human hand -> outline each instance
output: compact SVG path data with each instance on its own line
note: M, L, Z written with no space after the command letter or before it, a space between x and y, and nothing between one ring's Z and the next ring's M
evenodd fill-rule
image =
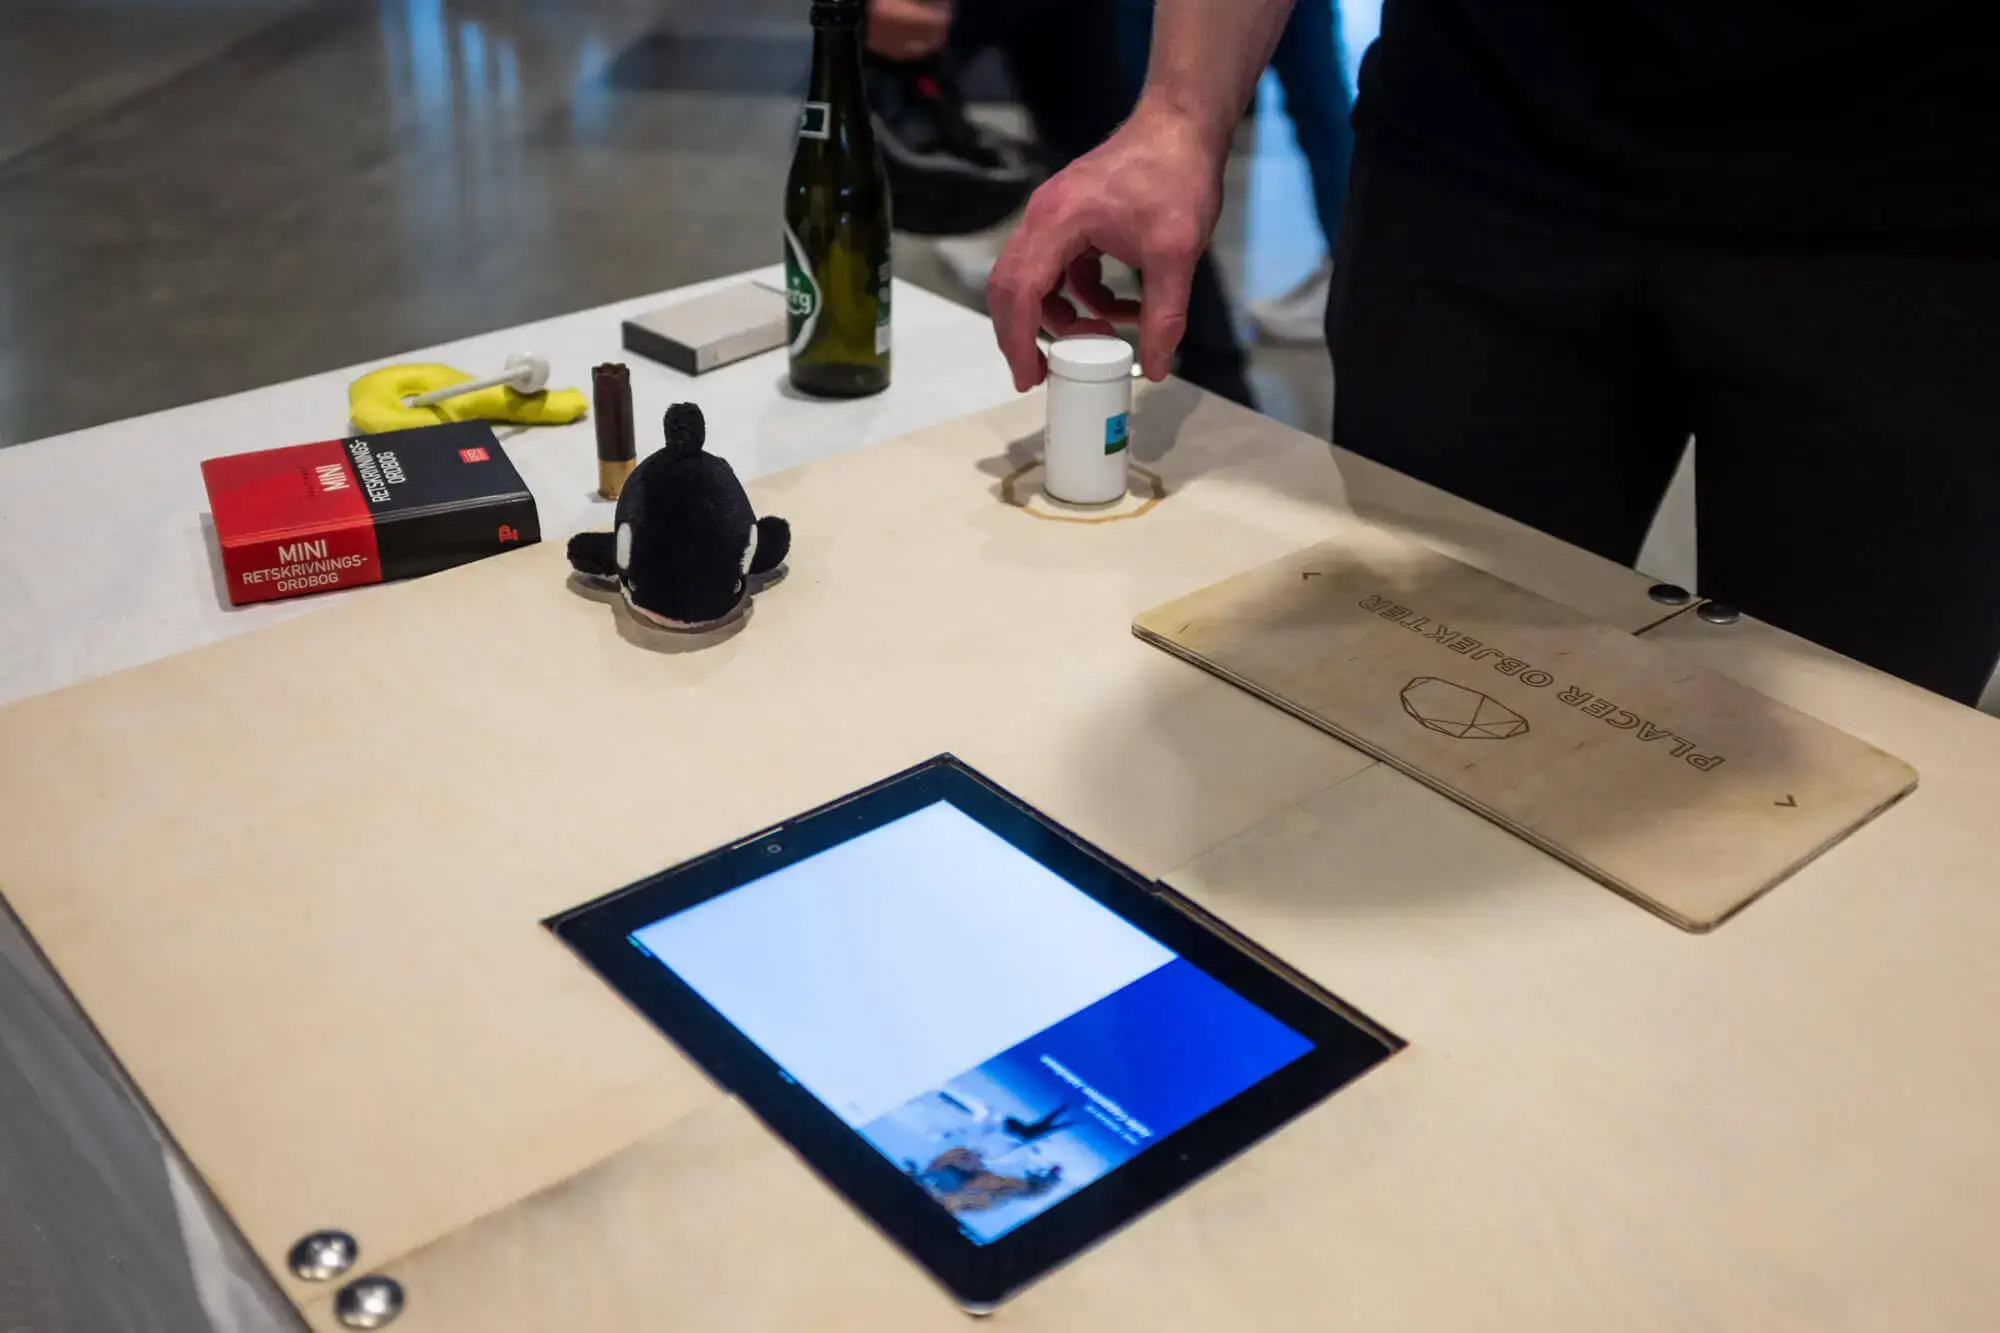
M950 0L869 0L868 47L877 55L892 61L910 61L934 54L944 46L948 35L951 13Z
M1193 267L1208 243L1220 210L1224 145L1212 142L1191 121L1143 106L1111 139L1044 183L1029 200L1021 224L997 261L986 290L997 338L1021 392L1045 378L1047 364L1035 341L1038 328L1057 336L1112 332L1111 321L1140 322L1139 363L1149 380L1165 379L1185 329ZM1103 281L1100 260L1108 255L1140 271L1143 292L1138 302L1117 299ZM1063 291L1065 283L1089 314L1081 314Z

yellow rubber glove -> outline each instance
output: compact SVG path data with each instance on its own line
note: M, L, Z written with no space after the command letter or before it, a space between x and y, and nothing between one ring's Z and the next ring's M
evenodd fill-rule
M506 386L498 386L424 407L404 407L403 398L471 380L477 377L442 364L400 364L373 371L355 380L349 388L350 418L355 430L369 434L476 419L521 424L566 424L585 416L588 404L583 394L576 389L547 390L526 396Z

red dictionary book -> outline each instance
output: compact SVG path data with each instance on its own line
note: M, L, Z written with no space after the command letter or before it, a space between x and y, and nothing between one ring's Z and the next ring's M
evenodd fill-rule
M207 460L201 464L232 602L237 605L426 574L540 540L535 500L485 422L465 422L274 449Z

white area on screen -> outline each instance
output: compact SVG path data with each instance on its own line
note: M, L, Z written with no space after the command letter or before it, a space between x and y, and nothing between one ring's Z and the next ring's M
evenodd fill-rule
M953 806L940 802L634 933L637 939L808 1090L856 1128L974 1067L1175 959L1169 950Z

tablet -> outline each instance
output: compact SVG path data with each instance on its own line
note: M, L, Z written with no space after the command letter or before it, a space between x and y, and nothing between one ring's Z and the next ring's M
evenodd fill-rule
M1106 856L948 755L548 921L585 961L971 1310L985 1310L1325 1098L1400 1048L1398 1039L1243 942L1182 898Z

